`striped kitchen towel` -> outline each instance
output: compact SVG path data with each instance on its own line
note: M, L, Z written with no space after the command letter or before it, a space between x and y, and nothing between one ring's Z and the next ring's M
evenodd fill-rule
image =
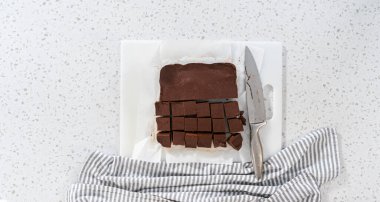
M335 129L323 128L311 132L293 144L267 160L264 164L264 174L261 180L256 179L250 163L235 163L231 165L225 165L201 163L154 163L131 159L119 156L111 156L96 152L89 157L80 175L79 182L71 186L68 192L67 202L91 201L89 202L111 201L184 201L188 202L203 201L217 202L222 201L262 201L266 202L303 201L321 201L319 188L322 184L338 176L340 169L337 136Z

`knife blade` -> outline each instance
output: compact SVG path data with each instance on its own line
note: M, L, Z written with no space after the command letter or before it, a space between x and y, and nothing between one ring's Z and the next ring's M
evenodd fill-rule
M262 178L263 168L263 153L260 135L260 129L266 125L266 116L262 85L260 77L256 63L250 50L247 46L245 49L245 61L246 83L246 96L248 111L248 118L251 131L251 150L252 164L254 168L255 174L258 179Z

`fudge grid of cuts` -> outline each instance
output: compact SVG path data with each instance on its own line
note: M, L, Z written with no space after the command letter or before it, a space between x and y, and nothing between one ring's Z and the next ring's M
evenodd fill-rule
M227 143L237 150L241 148L243 140L241 134L245 120L243 116L243 112L239 110L238 102L233 99L238 98L236 79L236 69L234 65L229 63L217 63L211 64L191 63L184 65L176 64L164 66L160 72L160 100L155 103L157 130L156 140L164 147L171 147L171 145L182 145L188 148L195 148L199 147L212 148L212 143L214 147L226 147Z

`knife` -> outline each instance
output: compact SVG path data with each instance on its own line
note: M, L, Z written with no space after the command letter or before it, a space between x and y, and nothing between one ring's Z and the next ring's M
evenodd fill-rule
M262 85L260 77L256 63L250 50L247 46L245 49L245 61L246 83L246 97L248 109L248 118L251 131L251 150L252 164L257 178L260 179L263 173L263 151L260 136L260 129L266 125L266 116Z

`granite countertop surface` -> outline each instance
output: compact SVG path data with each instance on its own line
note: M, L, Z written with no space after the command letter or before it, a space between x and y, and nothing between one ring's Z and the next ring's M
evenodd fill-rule
M283 1L213 0L208 1L194 0L183 1L171 0L126 0L114 1L84 0L78 1L70 0L16 1L6 0L0 2L0 198L9 201L64 201L69 185L76 181L85 160L91 152L98 150L113 154L118 153L119 112L120 39L220 39L243 40L271 40L282 41L287 52L284 71L286 81L284 107L284 130L285 144L289 144L308 131L320 127L335 127L339 134L342 171L339 177L322 187L322 201L379 201L380 183L380 24L380 0L316 1L287 0Z

